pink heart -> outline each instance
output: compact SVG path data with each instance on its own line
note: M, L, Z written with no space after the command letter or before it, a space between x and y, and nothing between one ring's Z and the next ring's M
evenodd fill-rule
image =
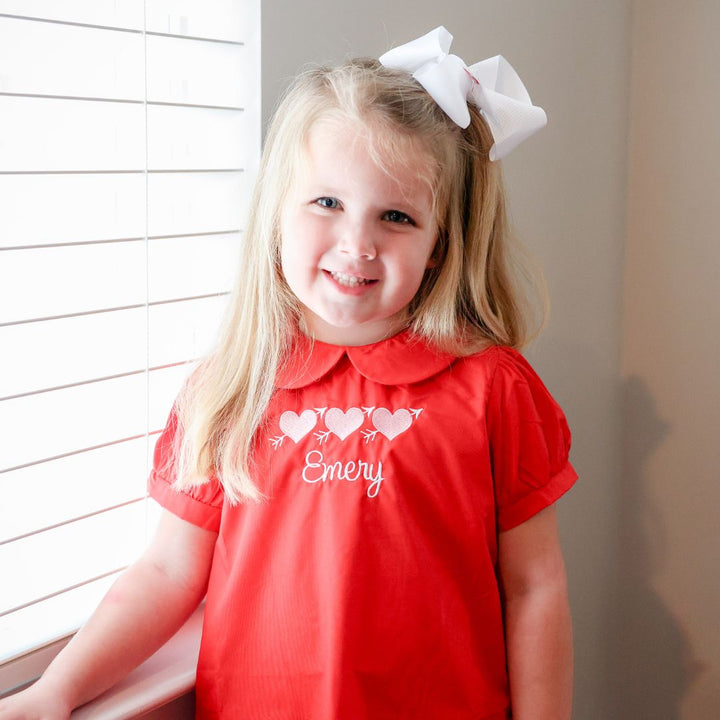
M345 412L338 408L330 408L325 415L325 424L329 430L342 440L346 438L353 432L362 426L364 418L363 413L358 407L352 407Z
M308 409L303 411L300 415L292 411L286 411L281 414L279 421L279 426L283 433L289 437L296 443L313 429L317 422L317 416L312 410Z
M404 409L400 409L391 414L386 408L378 408L373 412L372 419L372 423L377 430L389 440L390 440L409 429L412 423L412 418L410 413Z

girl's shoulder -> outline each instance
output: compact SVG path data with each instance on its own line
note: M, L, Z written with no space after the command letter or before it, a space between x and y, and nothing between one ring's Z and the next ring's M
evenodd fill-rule
M569 462L571 434L564 412L533 368L520 352L509 347L495 346L466 359L471 363L476 363L489 373L485 402L485 424L492 461L498 511L499 529L506 530L519 524L557 499L573 485L578 477Z
M497 377L533 383L542 382L533 368L520 351L508 346L492 344L470 350L466 353L457 353L458 357L457 362L465 365L477 372L488 374L493 381Z
M530 363L518 350L507 346L491 345L474 353L458 358L457 362L479 383L486 387L486 401L489 418L514 416L519 420L538 422L551 426L558 427L563 434L567 427L565 416L560 406L546 385Z
M171 411L164 429L158 438L155 447L153 465L148 481L148 492L150 496L174 514L200 527L217 532L219 527L220 516L224 498L224 492L218 479L214 475L205 481L181 487L177 485L179 456L182 432L176 404Z

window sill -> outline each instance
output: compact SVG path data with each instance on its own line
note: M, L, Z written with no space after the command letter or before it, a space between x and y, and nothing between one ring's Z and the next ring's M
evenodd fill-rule
M194 686L204 609L202 604L178 632L156 653L116 685L93 701L74 711L70 720L128 720L152 711L191 691Z
M201 604L184 625L163 647L120 682L99 697L74 711L71 716L72 720L128 720L151 712L189 694L194 686L205 604ZM2 668L2 684L9 689L0 693L1 697L29 684L28 678L38 677L67 642L65 639L12 662ZM189 706L191 698L187 697L172 708ZM166 715L160 714L151 717L181 717L177 714ZM192 717L191 711L186 717Z

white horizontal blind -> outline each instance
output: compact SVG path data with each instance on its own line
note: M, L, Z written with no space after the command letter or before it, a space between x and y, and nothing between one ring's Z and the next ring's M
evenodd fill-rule
M0 0L0 663L73 631L87 616L119 572L143 549L148 526L145 487L153 444L191 361L209 347L229 288L260 145L259 50L259 0Z

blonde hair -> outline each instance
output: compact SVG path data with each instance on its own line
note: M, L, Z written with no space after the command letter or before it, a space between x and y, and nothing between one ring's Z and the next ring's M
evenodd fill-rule
M310 130L318 120L335 117L359 123L368 134L371 155L380 165L397 167L407 155L408 142L426 156L429 165L426 179L432 186L438 234L434 266L428 270L409 308L409 324L416 334L443 349L465 356L493 343L521 348L540 327L545 306L543 287L509 234L501 169L487 157L494 139L476 107L470 106L471 124L464 130L453 123L409 73L385 68L373 59L355 59L335 68L315 68L299 76L277 109L266 140L241 253L240 268L216 348L200 365L179 396L176 408L181 430L176 451L178 470L176 485L181 488L203 483L214 474L219 479L229 500L234 503L262 497L252 478L253 443L275 388L275 375L288 356L300 321L300 306L280 272L280 213L284 198L303 159Z

